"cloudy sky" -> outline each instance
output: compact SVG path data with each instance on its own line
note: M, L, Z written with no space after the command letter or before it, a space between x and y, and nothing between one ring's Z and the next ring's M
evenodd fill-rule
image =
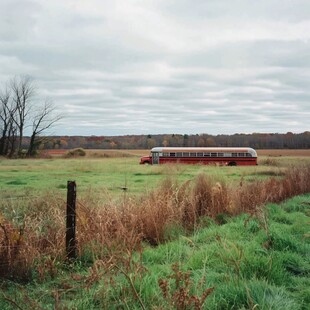
M0 84L17 75L31 75L35 80L41 96L51 98L63 116L62 120L53 130L53 134L82 135L106 135L172 133L191 134L199 133L220 134L263 132L302 132L310 129L310 0L304 0L75 0L0 0Z

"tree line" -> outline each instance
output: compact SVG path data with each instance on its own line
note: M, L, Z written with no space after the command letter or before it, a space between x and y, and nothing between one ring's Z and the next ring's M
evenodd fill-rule
M79 147L87 149L150 149L156 146L194 147L227 147L248 146L257 149L310 149L310 131L301 133L294 133L290 132L284 133L260 133L244 134L222 135L196 134L191 135L185 134L176 134L134 135L112 136L54 136L44 141L41 145L41 149L71 149ZM25 145L29 144L30 136L24 140Z
M48 98L43 101L39 99L38 92L33 80L27 76L20 76L13 78L5 83L0 89L0 155L9 157L18 156L31 156L35 154L39 147L45 140L44 134L51 126L61 118L59 115L55 115L55 109L54 105ZM26 128L31 133L27 138L27 146L24 141Z

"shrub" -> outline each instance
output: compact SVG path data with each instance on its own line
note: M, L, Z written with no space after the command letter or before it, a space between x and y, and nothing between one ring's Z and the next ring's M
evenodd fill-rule
M279 162L276 159L268 157L268 158L260 160L259 164L261 165L270 166L275 166L275 167L279 166Z
M77 157L81 157L86 156L86 153L84 149L82 148L75 148L75 149L68 151L65 155L66 158Z

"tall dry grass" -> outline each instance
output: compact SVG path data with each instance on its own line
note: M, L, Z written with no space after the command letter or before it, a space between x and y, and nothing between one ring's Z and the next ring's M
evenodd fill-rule
M4 200L2 203L3 210L7 210L7 213L12 213L18 216L10 218L0 213L0 277L13 277L22 280L27 280L31 275L33 268L39 267L35 270L40 274L45 267L46 272L50 272L53 267L56 260L63 257L63 250L65 242L64 238L65 232L65 209L62 200L56 195L52 194L48 197L40 197L29 200L25 199L25 209L22 214L17 211L14 205L16 202L13 200Z
M159 188L144 197L124 199L123 203L115 204L97 204L93 197L79 200L77 208L77 232L79 255L85 260L93 261L100 260L111 262L118 259L126 251L130 252L140 248L146 242L155 246L160 243L167 241L171 236L168 232L177 229L185 231L191 231L202 225L202 219L208 217L216 220L220 214L235 215L246 213L253 214L268 202L279 202L296 195L310 192L310 166L295 168L290 168L282 178L273 177L268 180L245 184L242 179L237 187L228 186L225 182L215 180L204 174L198 175L195 180L190 181L180 184L170 178L164 181ZM24 210L24 218L19 224L0 213L0 276L12 276L26 279L35 273L42 281L47 277L51 277L57 272L56 263L65 259L65 202L55 194L50 197L43 197L30 201L30 205Z

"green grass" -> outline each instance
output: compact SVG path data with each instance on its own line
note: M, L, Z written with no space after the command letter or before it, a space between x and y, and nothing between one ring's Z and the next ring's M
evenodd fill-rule
M310 304L310 255L309 232L310 194L296 197L280 205L270 204L260 213L251 216L244 214L234 218L221 214L216 218L218 225L210 218L201 218L197 230L190 235L180 224L172 223L165 228L163 240L176 240L153 247L143 243L143 252L117 252L118 244L107 245L107 252L115 246L115 253L106 253L99 247L103 253L94 253L91 245L83 250L76 264L69 266L59 259L48 254L37 258L26 283L20 282L15 278L0 281L0 309L105 309L141 309L142 305L147 309L194 309L193 301L202 301L207 289L212 288L201 309L307 309ZM0 160L0 225L3 216L17 227L21 227L25 218L37 228L54 232L56 238L61 224L52 221L47 215L56 212L61 223L65 202L67 180L77 180L78 198L82 197L91 206L101 206L102 200L123 199L128 202L130 195L146 195L165 179L171 177L182 183L203 173L232 186L273 177L282 178L289 162L295 165L302 163L304 159L293 158L277 159L277 166L260 165L256 167L222 167L189 165L140 166L138 158L85 158L79 159ZM165 296L161 290L158 281L167 284ZM179 304L181 299L182 288L187 292L183 304ZM37 220L42 220L42 226L35 226ZM123 186L129 187L125 194L121 189ZM94 244L99 236L93 235ZM14 241L14 235L9 237Z
M147 309L195 309L191 300L200 300L207 288L214 288L200 309L309 309L310 301L310 249L309 226L310 194L295 197L279 205L271 203L265 207L263 213L255 216L243 215L228 219L226 224L216 225L212 220L208 220L208 227L196 231L190 236L174 227L175 233L179 237L175 240L155 247L146 246L141 253L124 253L121 260L116 265L98 260L96 268L87 266L82 261L71 267L61 264L57 266L46 264L45 277L40 277L38 270L34 270L33 281L25 285L7 281L3 282L1 288L4 298L0 299L0 309L15 309L14 302L23 309L52 309L56 308L63 309L141 309L141 304ZM181 293L183 288L188 291L184 303L180 304ZM167 284L165 297L159 286L159 281Z
M149 166L139 165L139 157L113 158L93 158L85 157L74 159L36 159L8 160L4 159L0 160L0 193L1 197L10 196L23 196L31 194L36 195L38 191L52 190L65 191L68 180L75 180L77 183L79 195L91 191L98 192L107 191L113 196L118 196L122 195L121 187L128 187L128 194L140 194L153 189L165 178L171 176L177 178L181 183L194 177L202 172L220 179L229 179L229 182L239 182L241 178L248 183L256 180L269 178L271 176L282 177L288 163L296 165L309 159L291 158L276 159L282 164L273 167L261 165L257 166L239 167L221 167L194 165L171 165Z

